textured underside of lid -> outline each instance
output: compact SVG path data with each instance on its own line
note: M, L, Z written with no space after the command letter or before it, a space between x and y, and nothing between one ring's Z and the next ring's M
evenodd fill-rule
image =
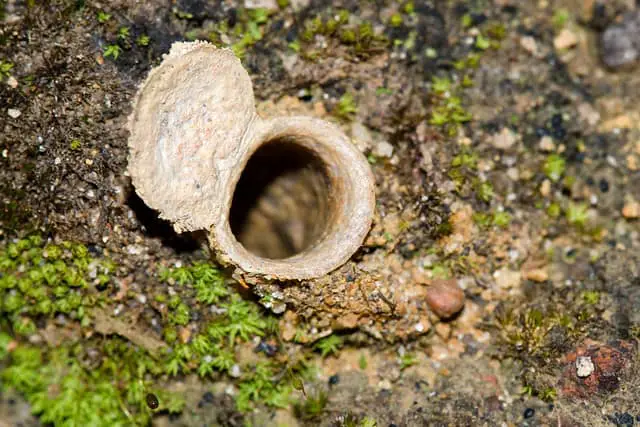
M256 116L251 80L238 59L230 50L217 48L205 42L175 43L160 65L152 70L138 92L129 121L130 139L129 173L137 192L146 204L160 213L160 217L171 221L177 232L208 229L217 221L223 208L216 196L220 193L225 171L237 164L245 135Z

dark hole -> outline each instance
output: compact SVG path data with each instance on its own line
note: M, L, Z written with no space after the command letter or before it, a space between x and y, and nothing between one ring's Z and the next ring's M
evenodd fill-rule
M329 206L330 192L328 177L322 162L314 153L289 139L283 138L266 143L258 149L249 160L240 178L235 190L229 217L231 229L235 237L247 250L260 257L272 259L283 259L299 253L311 247L323 237L331 222Z
M158 213L147 206L141 198L132 190L127 199L126 203L133 211L139 223L144 226L145 234L150 237L161 239L163 245L168 246L179 252L193 252L197 250L201 247L199 240L202 240L197 232L177 234L173 228L170 222L159 218Z

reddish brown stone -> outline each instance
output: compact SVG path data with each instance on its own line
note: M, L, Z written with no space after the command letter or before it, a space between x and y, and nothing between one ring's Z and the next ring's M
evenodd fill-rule
M458 286L456 280L441 280L433 281L428 288L426 299L428 305L435 314L442 319L447 319L452 317L461 311L464 306L465 299L464 292Z
M636 350L632 342L619 340L608 344L603 344L589 340L565 357L564 363L565 365L560 382L560 389L562 394L570 397L587 398L596 394L607 394L616 390L619 386L622 373L630 364ZM576 359L581 356L590 358L594 365L593 373L584 378L578 378L576 367Z

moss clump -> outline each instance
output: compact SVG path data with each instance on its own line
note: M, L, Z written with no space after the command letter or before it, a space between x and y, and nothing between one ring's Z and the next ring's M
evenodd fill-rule
M332 334L318 341L314 346L315 349L321 353L322 357L325 357L332 354L337 354L339 350L343 345L343 341L341 337Z
M41 317L51 318L58 314L68 315L72 319L79 320L84 327L90 323L88 309L104 300L95 290L108 286L115 267L110 261L91 256L84 245L65 242L58 244L45 242L40 236L35 235L28 238L14 241L0 251L0 313L9 320L13 331L19 335L28 335L34 332L33 322Z
M147 425L154 412L146 404L146 394L151 391L159 397L158 412L180 412L184 404L182 398L157 388L152 379L161 372L158 364L145 352L131 346L121 339L110 339L103 344L94 340L80 344L67 344L51 350L39 348L22 342L9 352L4 352L8 366L1 374L4 383L23 393L31 405L33 413L39 415L41 422L69 426L81 425L104 426ZM101 348L102 353L97 360L84 349Z
M588 206L583 203L578 203L570 202L567 208L566 213L566 217L569 224L582 228L586 226L588 218Z
M347 53L358 57L365 58L376 52L384 50L388 44L388 40L382 35L374 32L372 23L363 20L359 23L351 22L350 13L346 10L342 9L337 11L330 11L326 14L320 14L304 21L299 40L293 43L294 50L302 52L306 59L315 60L329 54L339 45L346 47ZM315 44L317 36L321 36L330 41L326 47L320 47Z
M341 96L333 111L333 114L340 119L345 121L349 121L353 120L358 110L357 105L352 94L350 93L346 93Z
M113 263L91 255L84 245L68 242L57 244L33 236L4 245L0 253L0 295L2 319L0 323L0 362L5 368L1 375L4 383L23 393L43 422L59 425L149 425L154 412L181 412L184 401L164 391L158 384L168 382L173 376L194 373L205 379L233 373L228 379L238 384L237 408L244 411L258 404L282 408L289 404L289 395L300 381L299 377L306 367L287 368L287 364L276 364L262 355L258 362L243 363L236 358L237 346L257 336L277 340L277 323L256 304L245 300L233 290L215 266L205 263L160 270L158 279L174 289L172 297L157 293L155 300L168 307L163 336L168 344L165 350L153 354L120 338L82 338L93 334L76 334L73 339L56 348L30 345L24 337L37 333L40 321L63 313L70 321L68 328L91 327L91 308L106 305L106 295L115 270ZM182 334L196 312L202 321L199 329L188 335ZM158 409L151 410L145 402L149 392L159 399ZM280 375L283 370L291 370L291 375Z
M462 105L462 101L459 95L460 84L453 84L451 80L447 77L433 77L431 86L432 92L432 102L434 105L429 120L429 124L443 128L447 134L453 136L457 134L461 125L470 121L472 118L471 114L464 109Z
M225 47L230 47L239 58L244 58L248 50L258 42L263 39L270 16L275 12L262 8L254 9L238 9L234 17L220 22L205 29L195 30L186 34L186 38L190 40L203 39L207 39L216 46ZM280 7L286 7L285 3Z
M198 332L187 342L174 344L173 348L164 355L163 370L167 375L172 376L194 372L203 378L215 378L220 375L240 376L236 398L237 408L241 411L251 410L255 404L260 403L270 407L285 407L289 405L289 396L294 389L298 373L294 375L280 375L286 366L275 364L268 360L262 360L255 363L243 365L236 357L236 346L255 337L276 337L278 329L276 319L267 315L257 304L245 300L233 290L214 266L204 263L195 263L194 265L161 270L159 274L160 280L177 288L180 292L181 298L175 296L169 300L169 324L182 325L187 317L188 305L183 301L194 300L197 306L190 311L200 310L200 318L205 317ZM165 337L177 342L177 331L170 327L165 330ZM216 306L215 314L211 316L206 315L212 305ZM304 369L298 367L296 372Z
M303 399L294 404L294 413L297 418L306 421L312 421L320 418L324 412L328 401L328 394L323 390L318 390L313 393L308 395Z
M497 211L488 213L476 212L473 213L472 218L474 221L480 228L487 229L493 226L501 228L505 228L509 226L511 222L511 216L508 212L502 211Z
M554 182L558 182L561 178L564 173L566 167L566 163L563 157L557 154L552 154L547 157L543 166L543 170L545 174L550 180Z
M476 174L477 168L477 164L479 156L468 147L463 147L461 151L452 158L448 174L455 184L458 192L462 191L466 184L471 181Z

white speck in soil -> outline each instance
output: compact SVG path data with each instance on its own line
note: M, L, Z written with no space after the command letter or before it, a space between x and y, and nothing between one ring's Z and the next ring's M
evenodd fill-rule
M576 360L575 364L576 366L576 373L579 378L584 378L588 377L592 374L595 369L593 362L590 357L586 356L579 356Z
M20 117L22 113L21 112L20 110L16 109L9 108L7 111L7 113L11 118L16 119Z
M116 306L113 312L114 315L117 316L123 311L124 307L124 305L122 304L118 304L120 305Z
M234 364L229 372L229 375L234 378L239 378L242 374L240 367L236 364Z

